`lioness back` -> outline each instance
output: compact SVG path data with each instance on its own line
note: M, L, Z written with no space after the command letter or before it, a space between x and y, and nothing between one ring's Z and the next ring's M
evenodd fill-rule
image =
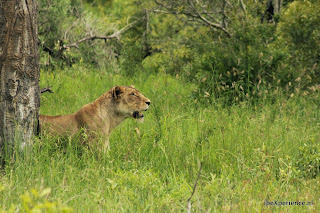
M54 116L40 115L40 124L41 132L45 132L49 134L54 136L57 135L66 136L70 135L75 134L79 131L77 123L75 119L75 114L71 114L69 115L62 115Z

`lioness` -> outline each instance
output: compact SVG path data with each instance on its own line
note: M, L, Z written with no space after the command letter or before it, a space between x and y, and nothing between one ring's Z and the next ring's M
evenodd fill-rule
M151 101L140 92L132 86L115 86L101 96L93 102L85 105L77 112L69 115L55 116L40 115L40 133L46 132L54 136L67 136L77 134L80 129L85 129L90 141L98 136L103 136L104 141L103 150L109 149L109 144L108 139L113 129L128 117L132 117L142 122L145 116L140 112L148 110Z

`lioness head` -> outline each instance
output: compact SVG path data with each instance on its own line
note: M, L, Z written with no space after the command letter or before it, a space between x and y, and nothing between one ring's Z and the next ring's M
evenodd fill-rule
M148 109L151 102L148 98L147 98L140 92L132 86L116 86L111 89L112 96L117 105L117 112L126 116L127 117L132 117L140 121L143 121L144 117L143 113L142 112L147 110Z

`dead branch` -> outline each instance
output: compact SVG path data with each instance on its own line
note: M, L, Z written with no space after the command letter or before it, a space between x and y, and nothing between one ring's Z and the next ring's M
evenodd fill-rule
M187 213L191 213L191 209L192 205L191 204L191 200L195 192L198 182L198 181L200 177L202 167L202 163L200 163L200 165L199 169L195 183L193 187L193 190L191 195L188 199L187 209Z
M126 31L139 22L139 21L144 19L145 17L145 16L127 25L123 28L118 31L117 31L111 35L107 36L91 35L78 40L78 41L75 42L68 45L64 45L60 48L60 52L62 52L68 49L73 48L79 48L79 44L84 42L87 41L91 40L102 39L106 41L111 39L115 39L119 40L120 39L120 35Z
M223 1L222 12L222 25L225 29L227 26L227 22L225 21L229 18L226 14L225 11L227 4L230 4L226 1L227 0Z
M161 10L157 9L149 10L149 11L157 13L171 14L176 15L184 15L193 18L195 22L196 21L200 23L209 27L214 30L220 30L225 33L228 37L231 37L231 35L225 27L226 26L225 21L226 17L225 12L225 7L228 3L229 2L225 1L226 3L223 8L223 11L222 11L224 15L223 20L221 25L212 14L209 12L202 6L200 5L201 10L199 11L195 6L190 0L187 0L187 3L188 9L183 9L185 10L180 11L175 8L173 4L169 5L167 5L158 1L159 0L154 0L156 4L165 10Z
M53 93L52 88L51 87L47 87L42 89L41 90L41 94L45 92Z
M174 11L170 12L162 10L154 9L149 9L148 11L156 13L171 14L178 14L178 13Z
M241 6L244 13L246 16L246 8L242 0L240 0Z
M228 37L231 37L230 33L222 26L219 24L212 22L208 20L203 16L201 14L195 7L190 0L188 0L188 2L193 11L196 13L198 18L200 19L209 26L215 28L222 30L222 31L228 35Z

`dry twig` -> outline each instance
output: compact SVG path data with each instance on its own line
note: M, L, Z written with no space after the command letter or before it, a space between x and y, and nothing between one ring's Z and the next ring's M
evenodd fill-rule
M121 34L129 29L134 25L140 21L141 20L145 18L146 17L142 17L142 18L131 23L127 25L123 28L118 31L117 31L111 35L107 36L105 36L91 35L78 40L78 41L75 42L68 45L63 45L60 50L61 52L70 48L76 47L74 48L79 48L79 46L78 45L83 42L90 40L102 39L106 41L106 40L113 39L117 39L119 40Z
M45 92L53 93L52 88L51 87L47 87L42 89L41 90L41 94Z
M149 11L155 12L156 13L160 13L176 15L184 15L193 19L193 21L196 21L211 28L213 30L219 30L223 32L229 37L231 37L231 35L225 26L226 26L225 22L227 17L225 13L225 9L226 5L229 5L227 1L225 0L225 3L222 9L223 16L223 20L220 21L209 12L205 9L205 7L199 4L198 1L187 0L187 5L186 9L182 10L177 10L176 5L173 4L175 3L169 4L165 4L159 1L160 0L155 0L155 3L159 6L165 10L154 9ZM197 4L199 8L198 8L194 5Z

